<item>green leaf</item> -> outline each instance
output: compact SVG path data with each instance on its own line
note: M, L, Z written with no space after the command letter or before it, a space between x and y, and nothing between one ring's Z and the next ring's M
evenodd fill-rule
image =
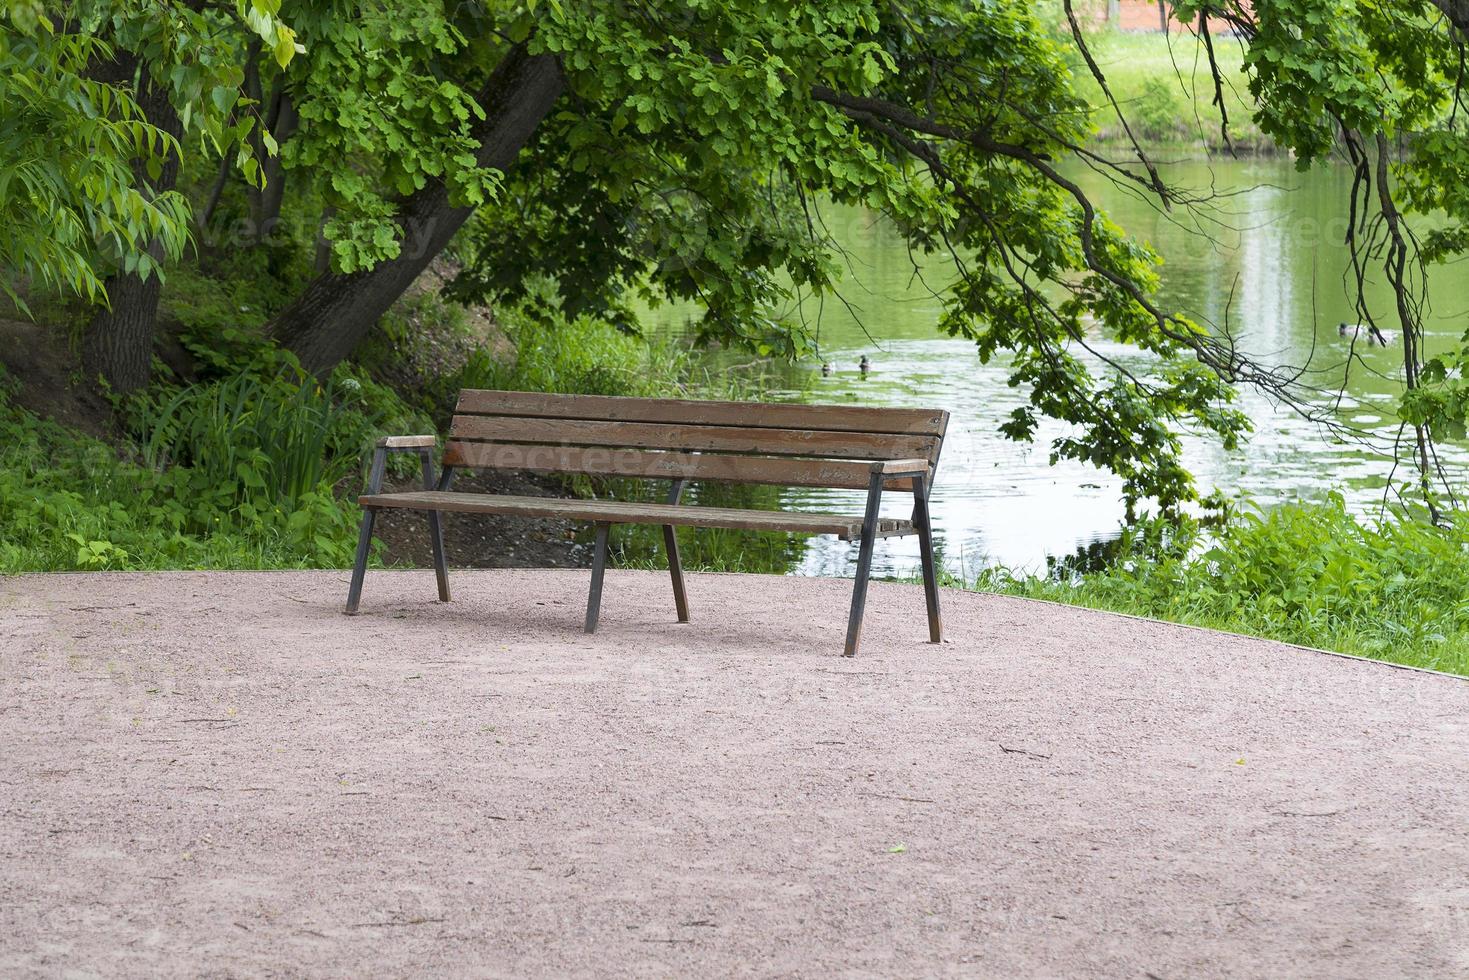
M240 462L236 467L235 472L243 485L252 488L262 488L266 485L264 480L256 469L245 462Z

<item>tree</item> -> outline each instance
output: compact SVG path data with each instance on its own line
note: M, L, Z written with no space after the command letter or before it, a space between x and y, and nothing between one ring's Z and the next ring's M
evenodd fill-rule
M1157 302L1157 256L1106 219L1063 164L1087 165L1171 208L1190 207L1189 195L1165 183L1141 146L1126 160L1108 160L1089 144L1100 112L1121 112L1071 10L1032 5L929 0L768 5L750 0L463 5L409 0L390 9L321 0L291 8L305 55L247 66L250 36L275 52L283 39L270 3L255 0L233 20L250 28L230 34L236 86L216 102L220 114L263 101L265 117L295 124L273 173L321 199L333 264L287 304L271 326L308 368L323 373L349 354L379 316L456 234L472 259L457 285L462 295L501 301L527 300L531 273L566 310L609 316L634 329L627 298L641 292L699 301L703 336L775 355L799 356L810 344L791 300L810 294L841 296L842 254L820 224L822 200L879 210L918 252L948 261L943 330L973 340L981 358L1007 357L1013 382L1031 396L1001 427L1013 439L1032 439L1042 414L1076 424L1050 447L1053 457L1088 461L1121 474L1130 503L1150 497L1170 507L1195 493L1180 459L1179 430L1201 429L1234 446L1247 426L1230 404L1236 383L1303 405L1298 375L1256 362L1228 337ZM1371 204L1378 219L1353 228L1364 257L1385 256L1400 288L1410 385L1418 393L1404 403L1427 471L1435 419L1455 412L1452 360L1423 359L1415 338L1411 259L1456 254L1468 243L1463 196L1462 0L1411 0L1390 12L1370 0L1176 4L1212 58L1211 17L1241 34L1261 125L1308 164L1341 143L1359 170L1358 206ZM1089 324L1155 357L1147 372L1116 362L1089 339ZM1399 219L1402 205L1454 218L1419 250ZM128 191L167 220L183 211L160 186L161 170ZM1073 54L1100 83L1108 105L1087 105L1072 82ZM182 119L218 90L179 88L169 68L171 103ZM190 62L177 52L167 56L121 34L119 43L147 66ZM146 18L197 10L156 0L109 0ZM130 237L136 266L156 268L148 248L169 241L150 228ZM266 137L232 133L252 175L261 169ZM278 205L260 194L255 210L267 220Z
M557 58L531 54L522 43L506 52L473 102L478 111L466 134L470 143L453 159L460 180L440 179L433 171L405 176L403 183L415 188L395 201L390 212L372 211L382 198L355 177L331 181L343 201L331 222L340 236L335 244L336 268L319 276L274 320L273 331L309 371L325 371L347 357L387 309L446 246L484 195L489 172L509 170L519 153L561 93L564 80ZM369 213L354 227L352 222L365 208ZM461 123L472 117L466 109Z
M484 112L467 134L480 145L472 157L393 198L379 186L345 203L368 218L368 237L338 211L334 269L311 284L275 321L275 332L312 370L325 370L343 357L470 215L456 170L503 170L505 183L487 188L483 222L472 237L479 254L461 289L509 296L521 288L511 271L536 267L559 282L572 302L609 313L630 290L649 288L703 303L705 336L789 356L806 350L805 328L783 309L793 292L833 292L841 279L838 250L810 216L815 196L880 209L916 248L950 255L956 277L943 328L976 341L982 357L1011 353L1015 381L1032 389L1032 403L1005 423L1010 436L1029 439L1042 412L1077 421L1082 429L1052 446L1054 456L1087 460L1120 472L1133 499L1152 496L1172 505L1192 493L1174 425L1201 425L1233 444L1246 425L1228 406L1233 378L1274 381L1200 326L1153 303L1156 257L1108 222L1055 162L1085 149L1092 111L1073 93L1061 43L1033 12L1019 5L837 3L777 11L757 3L695 3L552 5L513 10L483 31L498 65L474 100ZM1081 354L1098 355L1081 324L1084 314L1160 358L1160 369L1146 378L1109 361L1099 377ZM287 168L309 161L331 130L306 90L298 100L303 125L286 158ZM393 77L384 77L373 91L391 101Z
M150 263L141 267L124 265L109 276L104 284L107 303L96 311L83 335L83 365L91 375L103 377L114 392L125 393L144 387L149 380L156 313L162 286L161 266L167 250L162 235L140 243ZM98 80L114 86L135 83L136 104L143 119L176 147L184 129L165 86L155 82L151 68L126 51L95 61L89 73ZM133 186L142 197L154 201L174 192L181 157L177 149L160 157L150 152L132 160ZM167 257L178 258L177 251Z
M149 246L172 258L180 255L186 236L186 204L178 194L147 195L136 184L132 161L139 158L157 168L180 152L177 137L149 123L130 92L89 76L88 68L108 55L106 47L95 37L59 32L38 6L10 5L0 29L0 216L7 233L0 237L0 287L20 309L27 309L18 287L31 280L96 301L105 301L105 289L97 268L98 255L108 256L130 270L152 275L158 263Z
M101 304L83 336L84 365L121 393L147 383L159 292L165 263L179 258L189 235L189 203L174 189L186 136L219 152L222 143L244 138L254 124L253 115L230 121L241 76L231 28L237 25L269 43L277 58L286 62L295 52L294 34L274 16L279 0L240 0L231 13L167 0L81 0L48 10L33 0L9 0L0 10L0 130L5 134L0 165L1 205L19 211L10 250L0 246L0 267L7 271L6 293L24 307L16 287L20 278L36 278ZM258 179L258 166L242 155L241 160Z

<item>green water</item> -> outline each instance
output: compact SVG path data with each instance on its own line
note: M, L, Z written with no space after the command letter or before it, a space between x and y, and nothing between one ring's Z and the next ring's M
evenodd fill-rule
M1349 365L1349 341L1338 335L1338 322L1357 322L1346 278L1350 260L1342 242L1350 174L1342 167L1301 174L1285 161L1182 163L1166 168L1169 181L1218 195L1207 209L1168 215L1087 170L1077 176L1128 233L1153 243L1164 257L1163 294L1167 304L1234 335L1240 348L1269 363L1309 366L1323 404L1341 387L1340 416L1368 434L1368 445L1343 442L1251 390L1241 390L1240 406L1252 417L1256 429L1240 451L1227 453L1205 438L1186 437L1186 461L1202 487L1245 493L1259 502L1320 498L1331 487L1345 487L1354 506L1366 513L1380 504L1391 473L1401 347L1355 348L1362 361ZM1120 480L1083 464L1048 465L1047 444L1065 429L1058 422L1043 426L1034 446L1016 444L998 435L997 426L1027 395L1008 386L1004 364L981 365L970 343L936 334L947 270L940 260L925 263L920 280L901 240L876 216L861 211L829 209L828 223L852 259L841 302L803 310L817 326L822 355L834 371L823 377L817 361L776 371L774 397L849 404L944 407L953 413L933 494L936 531L945 564L961 573L993 561L1037 572L1051 559L1070 556L1116 537L1123 517ZM1434 269L1427 340L1429 354L1469 329L1469 276L1453 265ZM803 574L845 574L851 569L853 547L828 539L812 539L792 570ZM793 509L861 511L861 494L842 491L789 491L780 503ZM880 541L875 566L883 574L910 574L917 564L916 540ZM1369 287L1370 308L1381 324L1394 327L1392 298L1379 276ZM660 331L677 334L687 331L689 311L665 308L650 315ZM1146 367L1147 357L1135 349L1099 339L1099 352L1134 367ZM1464 485L1469 451L1449 445L1444 452L1455 483ZM865 353L874 369L864 378L856 365ZM894 515L906 510L896 498L889 504Z

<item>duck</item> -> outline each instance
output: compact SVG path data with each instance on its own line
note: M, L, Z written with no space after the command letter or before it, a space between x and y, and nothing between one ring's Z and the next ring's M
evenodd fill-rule
M824 361L821 365L821 375L825 377L832 375L832 365L828 362Z
M1341 323L1338 328L1340 336L1352 338L1365 338L1370 345L1386 347L1393 341L1393 335L1369 325Z
M859 369L862 374L865 375L869 373L871 369L871 363L867 355L863 354L859 362Z

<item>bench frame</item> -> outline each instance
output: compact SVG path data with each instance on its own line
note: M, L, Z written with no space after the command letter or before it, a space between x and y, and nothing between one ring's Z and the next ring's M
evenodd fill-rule
M854 657L860 642L875 539L907 533L905 529L883 531L879 516L885 485L894 480L910 480L913 501L912 532L918 534L930 643L942 643L942 627L929 504L931 474L937 470L937 448L931 460L917 458L874 462L870 465L865 509L860 530L858 559L843 656ZM375 444L367 485L367 496L380 495L389 453L412 452L419 454L424 491L449 492L457 469L446 460L436 479L433 458L435 435L384 437ZM584 625L586 634L597 629L607 559L610 527L616 520L594 520L595 537L590 586ZM378 507L365 504L345 612L350 615L358 612ZM678 623L690 622L689 608L674 523L662 525ZM411 507L427 511L439 602L451 601L440 510L427 505ZM688 479L674 476L667 499L668 505L678 505ZM697 515L698 507L685 507L689 515ZM698 527L697 519L685 522Z

